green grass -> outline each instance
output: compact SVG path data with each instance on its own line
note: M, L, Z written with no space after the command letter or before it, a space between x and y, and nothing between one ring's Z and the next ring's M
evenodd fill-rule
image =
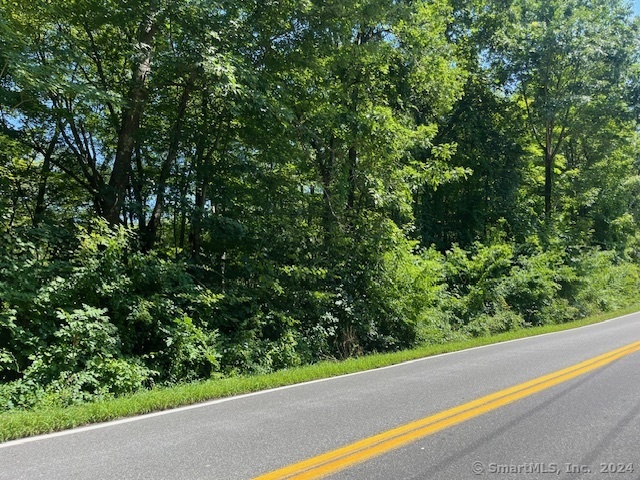
M0 414L0 442L40 434L157 411L188 405L200 402L308 381L368 370L435 355L450 352L527 337L585 326L630 313L640 311L640 304L625 309L558 325L552 325L516 330L501 334L442 344L430 345L393 353L369 355L340 362L325 362L263 375L229 378L182 385L170 388L160 388L106 401L63 408L52 408L29 411L13 411Z

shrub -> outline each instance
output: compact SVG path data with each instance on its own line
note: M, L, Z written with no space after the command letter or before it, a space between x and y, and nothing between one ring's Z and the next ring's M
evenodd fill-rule
M636 264L623 261L612 251L605 251L593 250L582 255L577 264L580 279L579 288L575 296L575 303L581 314L585 316L604 311L610 311L627 305L636 301L640 285L640 267Z
M41 346L31 358L32 362L23 372L22 378L4 386L0 396L2 403L0 408L31 407L37 404L52 402L51 398L56 396L59 405L68 405L102 397L134 392L148 385L154 372L137 362L121 358L120 343L117 328L109 322L105 309L96 309L86 305L81 309L77 309L71 312L61 310L56 313L61 323L60 327L53 335L54 339L51 343Z
M532 325L538 325L556 322L551 307L561 294L564 284L574 281L575 273L572 269L564 264L564 258L560 253L553 251L539 251L530 255L519 257L516 264L502 280L497 288L498 293L513 310L522 316L525 322Z
M465 326L464 331L474 337L496 334L519 329L525 326L525 321L520 315L510 310L502 310L492 315L483 314L475 318Z

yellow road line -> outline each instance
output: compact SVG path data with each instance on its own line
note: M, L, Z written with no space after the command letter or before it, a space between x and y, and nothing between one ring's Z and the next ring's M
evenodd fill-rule
M640 341L628 345L569 367L494 393L416 421L401 426L334 450L255 478L254 480L319 479L389 451L410 443L446 428L491 411L604 366L620 358L640 350Z

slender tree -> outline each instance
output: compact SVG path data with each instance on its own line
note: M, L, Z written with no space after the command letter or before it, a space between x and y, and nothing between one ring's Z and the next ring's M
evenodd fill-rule
M553 187L558 156L567 139L580 133L585 124L606 120L604 115L590 115L599 110L592 108L595 103L606 109L606 102L620 95L621 74L628 66L634 33L629 21L630 13L627 4L618 0L600 0L595 2L582 0L560 1L514 0L508 11L507 20L495 38L495 48L489 55L499 72L506 92L517 97L525 110L531 136L542 152L544 171L544 212L546 220L551 221L553 216Z

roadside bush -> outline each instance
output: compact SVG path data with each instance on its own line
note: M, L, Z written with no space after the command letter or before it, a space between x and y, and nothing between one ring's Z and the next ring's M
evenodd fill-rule
M449 312L440 308L430 308L425 311L425 320L420 323L417 332L417 343L425 345L440 344L463 340L469 335L457 326L457 322L453 320L453 315Z
M172 383L210 377L220 370L217 331L211 326L215 305L221 297L194 283L184 263L136 251L132 232L123 227L113 229L98 220L89 228L79 230L76 248L71 251L66 262L49 262L49 256L53 248L26 241L11 251L4 251L4 267L0 291L5 294L0 310L0 376L6 383L19 382L2 389L6 404L26 406L56 396L63 404L75 403L107 395L119 395L147 387L154 383ZM21 280L11 284L13 278Z
M220 357L218 341L219 336L217 331L207 331L195 325L193 319L187 316L175 318L171 327L162 326L162 331L165 340L166 348L154 354L162 359L162 363L166 364L162 370L164 374L162 380L169 383L210 378L220 369Z
M504 304L504 295L499 288L500 282L510 273L514 260L514 250L510 244L502 243L487 246L476 243L472 251L466 251L456 246L446 254L445 266L446 278L450 297L442 307L450 311L458 327L463 327L472 321L476 316L484 314L492 314L497 311L498 306Z
M575 297L575 304L581 315L585 316L600 312L610 311L627 305L637 300L640 283L640 268L637 264L622 260L612 251L593 250L582 255L576 267L579 273L580 282Z
M539 325L558 322L567 316L564 307L557 311L553 307L562 307L563 303L558 301L563 292L563 285L576 281L575 271L564 264L564 259L561 253L550 250L548 251L541 251L525 256L519 256L516 263L500 282L497 291L501 298L530 325Z
M341 358L499 333L532 325L564 322L586 315L622 307L635 300L640 286L640 267L609 251L571 249L570 253L555 245L544 250L535 241L516 247L499 236L492 245L474 244L468 251L455 246L446 253L421 248L392 222L372 215L350 226L350 233L317 248L288 255L257 246L252 257L235 257L224 279L206 276L212 269L203 263L197 270L180 258L138 251L134 231L123 227L111 228L99 221L79 230L75 238L46 230L28 235L12 232L12 245L0 245L0 409L70 405L129 393L156 385L166 385L230 375L266 373L324 359ZM297 255L305 256L305 262L297 263Z
M471 336L476 337L496 334L519 329L525 326L525 322L522 316L510 310L502 310L493 314L483 314L475 318L464 327L463 331Z
M78 309L71 312L59 311L57 315L61 322L61 326L53 335L54 339L50 344L42 345L31 358L32 362L22 373L22 378L3 386L0 396L0 408L23 408L52 403L61 406L79 403L100 398L134 392L149 385L152 377L155 373L138 362L122 358L118 333L116 327L110 323L105 310L97 309L85 305L82 309Z
M335 253L336 266L331 270L333 285L329 285L332 300L324 318L335 319L333 335L333 352L339 358L370 352L392 351L413 346L419 341L418 333L424 324L429 323L428 312L437 302L446 289L441 255L433 250L421 251L418 247L418 243L407 239L403 232L391 221L373 217L359 227L351 243L342 247L340 252Z

